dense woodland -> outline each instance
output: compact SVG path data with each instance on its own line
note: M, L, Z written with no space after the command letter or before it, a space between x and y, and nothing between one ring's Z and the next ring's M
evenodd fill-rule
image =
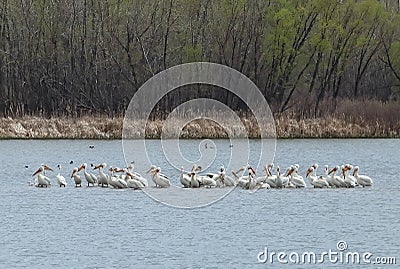
M334 111L343 100L370 101L394 104L400 97L400 1L293 0L54 0L1 0L0 8L0 116L20 117L25 115L60 116L103 115L117 116L123 113L135 91L147 80L155 74L172 66L186 62L205 61L220 63L242 72L255 82L267 99L275 113L289 112L306 117L317 117ZM178 89L160 102L158 112L168 111L186 99L206 96L220 100L238 110L246 110L242 103L232 103L233 96L226 92L216 91L209 87L195 85L188 89Z

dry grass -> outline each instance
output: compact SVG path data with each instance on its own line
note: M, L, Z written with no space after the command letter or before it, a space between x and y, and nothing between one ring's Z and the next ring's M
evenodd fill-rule
M335 112L320 118L302 118L292 113L288 113L275 116L276 135L280 138L344 138L367 137L387 137L400 138L400 103L382 103L374 101L355 102L351 101L343 101L336 107ZM61 138L84 139L107 139L122 138L123 117L110 118L101 116L86 116L79 118L70 118L64 117L47 119L39 117L5 118L0 119L0 138ZM131 121L130 138L142 138L142 126L146 124L145 134L147 138L160 138L162 132L164 137L169 138L178 136L182 138L212 138L245 137L256 138L260 136L260 130L254 117L240 113L241 123L236 123L230 118L213 111L210 118L218 119L218 123L204 119L190 120L193 115L181 115L164 126L165 121L159 120L148 121L140 120Z

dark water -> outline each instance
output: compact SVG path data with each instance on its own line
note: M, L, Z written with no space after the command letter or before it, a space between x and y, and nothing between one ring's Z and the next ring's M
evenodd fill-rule
M140 191L97 188L73 188L71 180L66 188L53 187L46 189L35 188L27 184L36 168L43 162L54 167L58 162L64 166L63 173L67 178L73 167L85 161L89 164L103 162L123 166L124 158L120 141L82 141L54 140L30 141L12 140L0 141L1 190L0 203L0 268L24 267L29 268L255 268L282 268L291 266L278 263L258 263L257 254L267 246L269 251L299 252L312 251L318 253L331 249L337 251L336 245L338 241L346 241L349 251L372 252L374 256L393 256L399 258L400 227L397 220L400 215L400 189L398 172L400 161L400 140L278 140L275 162L283 167L299 162L303 176L307 166L315 162L332 165L349 163L361 166L360 173L371 176L375 184L372 188L338 189L261 190L253 193L239 189L234 190L221 200L208 206L194 209L179 209L167 206L155 201ZM217 190L181 190L188 192L181 197L171 189L158 190L176 195L175 199L199 199ZM160 157L159 163L165 173L172 176L171 181L178 182L178 174ZM198 147L198 141L183 141L184 148ZM229 141L221 140L215 142L218 147L229 148ZM332 267L343 268L343 264L325 262L322 267ZM346 267L364 268L365 265L346 265ZM149 148L156 148L158 141L152 141ZM257 142L253 141L250 146L257 149ZM291 267L312 267L304 264ZM94 145L95 149L89 149L89 145ZM214 166L222 162L223 156ZM384 267L395 268L395 264ZM236 141L236 146L242 142Z

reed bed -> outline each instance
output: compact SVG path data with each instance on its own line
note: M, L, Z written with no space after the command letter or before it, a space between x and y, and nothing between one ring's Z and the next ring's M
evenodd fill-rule
M334 112L318 118L303 118L293 113L287 113L273 116L277 138L400 138L400 105L396 103L385 104L374 101L367 102L343 101L337 107ZM5 139L17 138L24 139L117 139L122 138L123 117L85 116L79 118L57 117L48 119L42 117L27 116L20 118L0 118L0 138ZM128 133L130 138L161 138L173 138L177 137L184 138L256 138L260 137L260 129L254 117L245 113L239 113L241 122L236 122L222 113L212 112L211 118L216 120L208 120L203 118L192 120L195 116L190 114L180 115L170 120L164 120L156 119L147 121L139 119L129 119ZM275 135L269 129L268 136ZM143 134L143 125L146 127Z

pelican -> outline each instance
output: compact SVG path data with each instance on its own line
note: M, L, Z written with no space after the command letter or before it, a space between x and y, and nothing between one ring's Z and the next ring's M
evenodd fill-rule
M235 186L235 180L233 178L228 175L226 175L225 167L223 166L221 166L220 170L219 174L220 172L220 177L222 181L222 182L225 186L230 187Z
M74 168L71 175L71 178L73 178L75 182L75 187L81 187L82 180L81 179L80 175L76 174L78 173L78 168Z
M211 177L207 176L203 176L202 181L203 186L211 188L212 187L216 187L217 185L216 181L214 180L214 176L218 177L218 175L215 175Z
M180 181L184 188L186 188L190 187L191 179L191 177L187 174L189 173L184 172L184 168L182 166L181 168Z
M226 186L228 187L233 186L235 185L235 181L230 177L226 175L226 172L224 166L221 166L217 174L214 175L213 178L216 182L217 187L222 187Z
M280 167L278 165L276 170L277 172L277 177L275 182L276 184L276 188L282 188L284 185L284 181L285 179L286 181L287 177L281 175L280 171Z
M59 186L62 187L66 187L67 183L66 179L65 178L65 177L60 174L61 169L61 165L59 163L57 166L59 170L59 172L57 176L56 174L56 179Z
M242 187L245 189L247 189L251 191L255 190L257 187L257 183L254 179L252 172L249 171L248 174L248 182L246 182L246 184Z
M161 169L160 167L155 167L157 166L152 165L148 171L145 173L148 173L153 172L152 179L156 185L156 187L158 186L162 188L165 188L170 186L171 184L167 176L164 175L160 173Z
M94 170L98 169L99 171L98 183L100 186L100 183L102 187L107 186L108 188L108 177L103 171L103 170L107 165L105 162L94 167L93 170Z
M328 175L330 175L330 181L335 187L339 188L345 186L345 184L341 177L337 176L336 175L337 170L339 170L339 166L336 166L328 172Z
M134 167L132 164L135 162L131 162L131 163L126 169L130 174L132 177L133 178L141 182L141 186L142 184L145 188L146 187L148 186L148 182L146 178L145 178L140 174L137 172L135 172L133 171Z
M373 182L371 178L369 176L363 175L359 175L359 167L357 166L355 166L353 171L353 175L356 179L358 184L363 187L370 186L372 186Z
M254 169L249 165L245 165L247 166L244 166L237 171L232 171L232 174L236 177L238 186L243 188L248 182L249 184L250 178L249 176L244 176L244 175L246 172L247 169L248 173L253 173L251 174L256 175L256 173ZM241 176L239 177L237 174L241 171L243 172Z
M200 187L200 183L197 179L196 177L196 173L194 172L192 172L189 174L191 178L190 187L193 188L198 188Z
M288 175L289 178L291 183L293 184L295 188L302 188L306 187L306 184L303 178L299 174L298 176L297 169L298 169L296 165L289 170Z
M353 176L348 174L348 171L352 169L352 166L350 165L344 165L346 166L342 167L342 173L344 182L347 188L354 188L357 184L356 178Z
M316 171L313 164L307 171L306 177L309 178L310 182L314 187L314 188L318 188L329 187L329 183L324 179L322 177L318 177L318 176L311 174Z
M51 168L46 165L42 164L41 167L31 176L36 176L35 179L35 186L40 187L46 187L46 188L51 185L50 179L46 176L45 175L45 171L53 171Z
M93 187L95 182L93 179L91 175L86 171L87 165L85 162L84 164L83 164L78 168L78 172L81 172L79 171L84 170L84 176L87 182L87 186L89 187L91 183Z
M137 180L135 175L128 171L126 171L126 181L128 188L140 189L144 187L146 186L141 182L142 181Z
M109 184L115 188L120 189L127 188L128 186L127 182L123 179L117 176L116 177L116 173L121 171L121 169L117 168L112 168L114 167L110 166L109 170L111 173L111 175L109 177Z
M265 169L267 176L265 180L265 183L269 184L271 188L276 188L276 181L277 177L276 175L272 175L271 171L274 165L273 163L270 163Z
M194 164L192 168L192 169L191 173L187 174L190 176L190 187L193 188L198 188L205 184L203 183L205 182L208 184L212 184L211 180L209 183L207 180L209 177L210 175L212 178L213 174L205 175L206 176L200 175L198 175L202 168L196 164Z

